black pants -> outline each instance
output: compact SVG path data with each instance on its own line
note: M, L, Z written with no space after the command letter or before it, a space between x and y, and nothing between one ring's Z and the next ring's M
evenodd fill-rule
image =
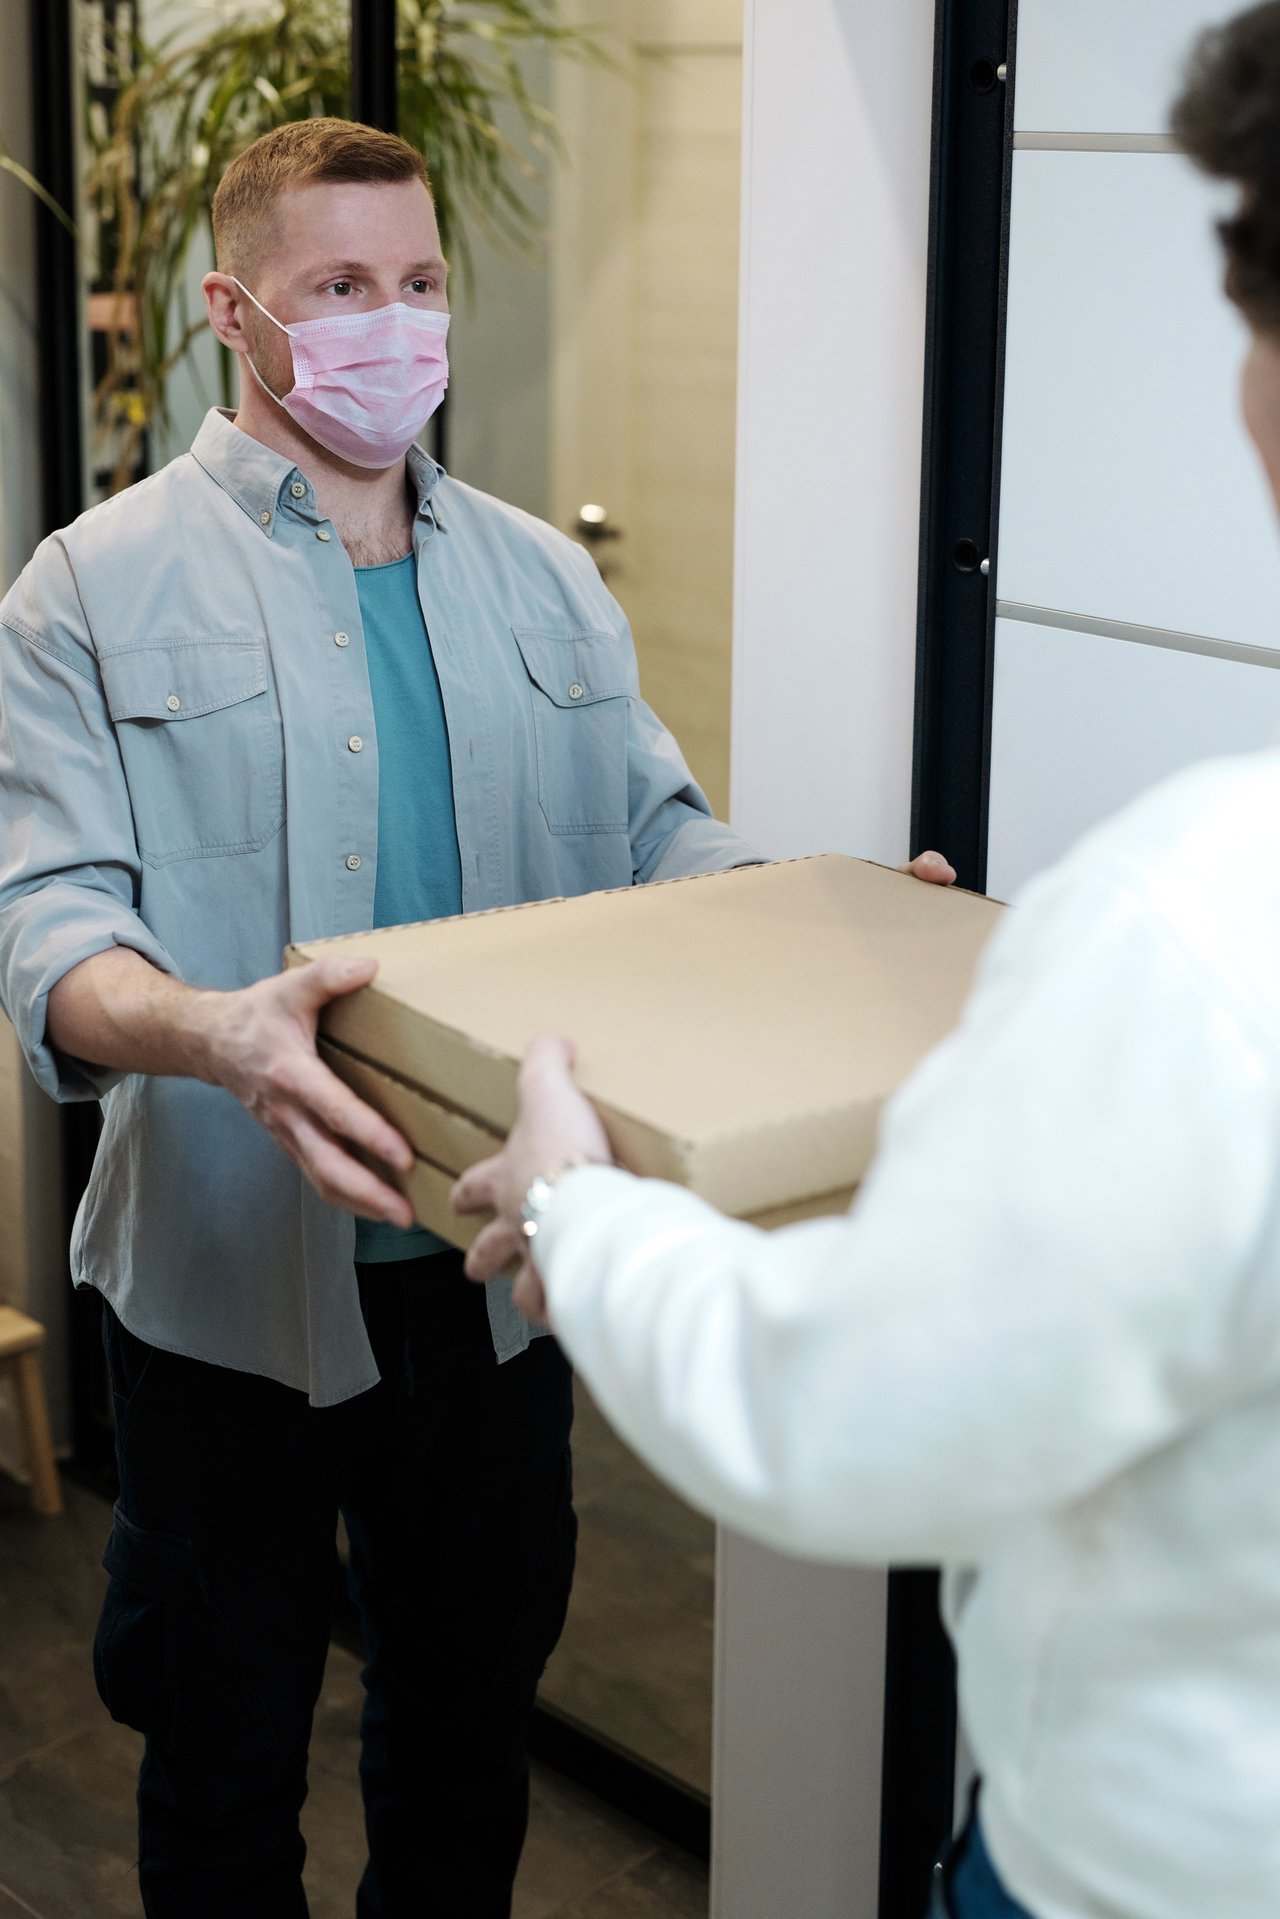
M352 1585L367 1643L361 1767L369 1861L357 1898L357 1919L506 1919L527 1819L526 1728L538 1678L563 1626L575 1556L570 1464L571 1382L567 1362L549 1338L499 1368L493 1354L482 1290L463 1279L458 1257L359 1269L362 1299L382 1382L339 1408L311 1409L301 1394L264 1379L155 1350L128 1334L108 1308L104 1330L117 1414L121 1493L104 1561L110 1581L95 1643L95 1673L109 1711L147 1736L138 1789L141 1897L148 1919L304 1919L300 1822L311 1720L325 1665L334 1582L336 1514L346 1517Z

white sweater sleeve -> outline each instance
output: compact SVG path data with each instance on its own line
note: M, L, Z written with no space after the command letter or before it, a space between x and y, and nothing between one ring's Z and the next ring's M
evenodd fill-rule
M562 1182L538 1240L553 1321L571 1357L623 1437L693 1502L777 1548L833 1559L972 1560L1030 1517L1070 1501L1280 1370L1280 1290L1274 1258L1280 1137L1275 1050L1122 880L1094 872L1015 911L994 944L961 1027L919 1070L887 1112L880 1153L849 1216L766 1234L724 1218L685 1192L610 1169L583 1169Z

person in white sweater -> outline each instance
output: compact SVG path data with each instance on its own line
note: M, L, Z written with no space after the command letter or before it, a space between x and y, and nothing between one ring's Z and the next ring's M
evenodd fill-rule
M459 1211L496 1210L467 1264L483 1280L524 1249L519 1301L550 1322L618 1431L688 1499L771 1546L837 1561L944 1561L947 1620L958 1650L963 1718L984 1779L979 1810L936 1897L942 1919L1271 1919L1280 1911L1280 862L1280 750L1203 765L1148 794L1030 888L993 940L960 1027L920 1068L886 1113L878 1157L848 1216L763 1235L676 1189L615 1169L602 1123L573 1086L564 1042L538 1041L523 1070L521 1115L504 1152L458 1183ZM1280 504L1280 4L1269 3L1202 39L1173 125L1182 146L1210 172L1241 184L1239 215L1224 225L1229 289L1255 330L1242 384L1245 416Z

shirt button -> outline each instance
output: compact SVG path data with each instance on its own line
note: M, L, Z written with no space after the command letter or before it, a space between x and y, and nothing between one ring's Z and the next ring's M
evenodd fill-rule
M353 753L358 753L362 750L363 744L362 737L353 735L349 739L347 743L349 750Z
M305 484L300 481L294 481L291 485L290 490L292 497L298 499L304 497L306 490Z
M334 636L334 644L340 648L344 648L349 645L349 634L343 631L339 631Z
M271 513L267 510L263 510L260 514L260 523L265 527L270 525L271 521Z
M576 701L582 699L584 692L584 688L580 683L574 682L568 689L569 698Z
M175 695L169 695L166 702L167 709L171 712L176 712L180 710L181 704L180 698Z
M348 870L353 872L359 870L362 864L361 857L356 854L352 854L347 857L345 864Z
M320 542L330 542L331 535L328 530L322 528L316 530L316 537Z

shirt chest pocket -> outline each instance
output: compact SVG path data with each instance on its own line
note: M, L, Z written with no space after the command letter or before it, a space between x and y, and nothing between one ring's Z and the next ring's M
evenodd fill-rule
M539 803L550 832L557 835L628 832L627 736L630 688L627 655L617 637L609 632L512 629L528 676L537 759Z
M188 642L155 642L100 652L99 663L110 716L117 732L129 785L140 855L147 864L258 851L278 831L284 817L282 732L269 687L263 641L255 637L220 637Z

